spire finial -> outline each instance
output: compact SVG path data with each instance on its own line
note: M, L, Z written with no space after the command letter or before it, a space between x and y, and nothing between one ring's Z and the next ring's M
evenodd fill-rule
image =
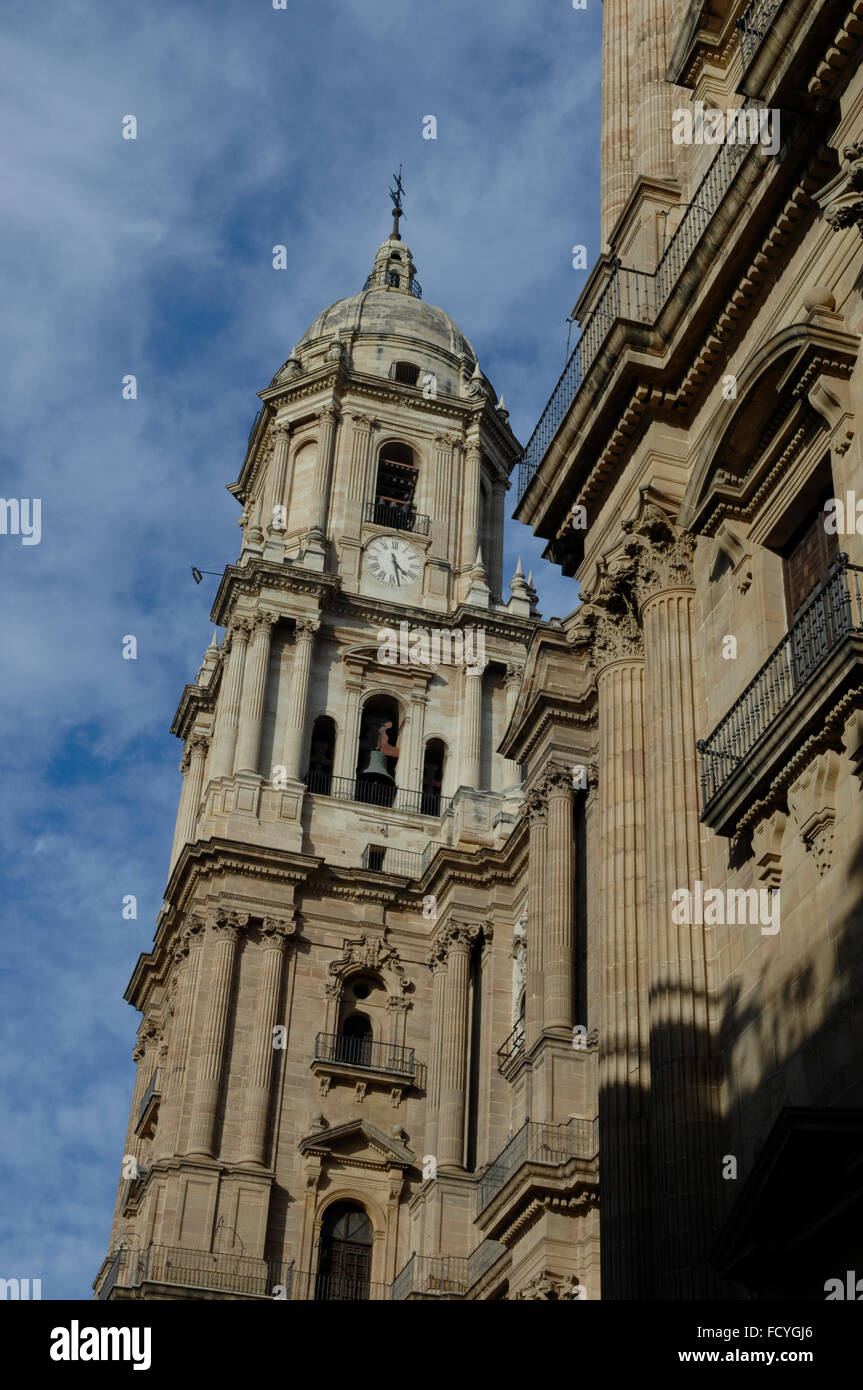
M404 193L401 174L403 166L401 161L398 173L393 175L395 186L389 190L393 205L393 227L391 235L392 239L400 240L399 220L404 214L401 201Z

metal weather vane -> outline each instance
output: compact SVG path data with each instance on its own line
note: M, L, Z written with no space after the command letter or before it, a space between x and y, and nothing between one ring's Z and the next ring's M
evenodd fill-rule
M400 240L399 219L405 216L402 205L402 200L404 193L402 178L403 163L400 162L398 173L393 174L395 186L389 190L393 205L394 222L392 236Z

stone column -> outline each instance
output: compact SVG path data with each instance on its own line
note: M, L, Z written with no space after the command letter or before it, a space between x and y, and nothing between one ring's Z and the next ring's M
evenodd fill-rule
M710 1015L711 1003L705 926L672 923L675 889L693 890L701 875L699 804L694 721L692 631L695 593L690 563L695 538L675 532L656 509L649 509L634 534L642 544L637 582L644 631L647 800L646 832L650 981L651 1150L655 1182L654 1224L657 1259L655 1297L666 1299L718 1297L719 1283L707 1261L720 1216L719 1200L721 1140L717 1131L718 1091Z
M266 507L263 522L266 538L265 555L269 558L282 559L284 552L284 533L286 529L286 513L284 525L276 525L276 507L286 507L287 491L287 470L291 433L291 427L287 425L276 425L272 432L274 445L269 467Z
M409 722L406 732L406 743L404 755L400 762L404 769L403 776L397 779L400 785L413 790L421 790L421 765L422 759L425 711L428 701L427 697L421 693L412 693L410 703Z
M210 742L207 736L199 732L192 734L180 765L184 775L174 841L171 858L172 868L182 848L193 840L202 793L207 750Z
M294 660L292 669L283 760L287 777L296 780L300 778L304 770L300 765L304 750L304 741L311 658L315 635L321 626L318 621L305 619L297 622L295 632Z
M258 764L260 749L264 701L269 667L272 629L277 620L276 614L259 610L253 621L253 641L246 660L235 765L235 772L258 774Z
M667 81L666 74L671 56L671 5L668 0L629 0L627 33L617 36L625 51L625 59L630 65L627 77L634 94L633 128L635 133L634 176L648 175L654 178L672 178L674 173L671 112L689 96L689 91L677 90Z
M482 672L470 670L466 668L464 672L464 708L462 718L462 734L461 767L458 781L460 785L476 789L480 788L482 713Z
M443 1041L441 1063L438 1148L438 1166L462 1169L464 1156L469 1015L470 950L480 930L465 923L451 922L446 930L445 943L447 963L443 1016Z
M447 966L446 952L443 943L437 941L426 959L432 974L432 1001L431 1046L429 1063L428 1094L426 1109L427 1121L425 1139L426 1152L437 1159L442 1058L444 1043L444 1018Z
M248 915L221 911L215 917L211 939L212 960L205 1016L199 1029L196 1011L195 1034L201 1038L201 1051L199 1067L195 1082L188 1155L212 1157L218 1104L224 1081L223 1071L227 1032L227 1025L239 933L248 923Z
M508 484L502 476L495 475L492 480L492 498L488 532L489 550L486 561L488 581L493 597L499 599L501 595L502 578L504 510L504 499Z
M204 932L203 920L192 917L177 939L173 954L176 988L173 1020L169 1042L168 1062L163 1079L163 1091L155 1140L157 1158L175 1157L179 1151L179 1138L188 1061L188 1053L191 1025L196 1003Z
M239 718L240 702L246 650L251 629L248 620L240 619L235 622L223 645L223 655L227 652L227 664L219 691L213 735L209 769L210 781L225 777L230 777L232 773Z
M265 919L262 924L258 949L260 957L260 970L256 992L255 1008L249 1065L246 1084L243 1132L239 1162L260 1165L264 1164L266 1156L266 1134L270 1103L274 1061L273 1030L276 1024L282 984L283 962L287 937L295 932L295 924L275 919Z
M543 967L544 999L543 1016L545 1029L556 1028L571 1034L573 1020L574 968L573 943L574 915L574 845L572 811L573 795L571 775L566 768L550 768L546 777L547 799L547 868L544 922Z
M355 777L357 764L360 714L359 702L362 688L361 678L348 677L345 682L345 696L343 726L337 735L337 740L334 763L334 771L336 776L350 779Z
M633 143L629 77L631 60L630 33L632 0L605 0L603 8L601 124L601 231L603 246L607 245L611 231L632 190L633 176Z
M462 547L460 563L462 569L469 569L475 562L478 545L478 535L480 496L481 450L477 441L468 442L464 457L462 500L463 512Z
M333 405L326 405L317 414L319 425L319 435L314 482L314 497L316 508L312 531L317 533L322 542L327 536L329 501L332 479L334 451L338 415Z
M536 786L527 794L526 805L529 822L529 858L528 917L525 992L525 1050L529 1050L540 1036L543 1025L544 995L543 970L543 941L545 930L545 908L547 865L547 802L545 792Z
M439 434L434 437L433 467L434 471L434 485L430 529L430 557L444 562L453 560L450 554L450 520L453 510L453 499L452 478L454 437L446 434Z
M522 674L522 668L515 665L507 665L505 673L505 713L506 727L510 723L518 698ZM521 785L521 768L519 764L509 759L503 759L505 788Z
M367 504L374 499L367 490L368 459L372 429L372 423L369 417L359 412L354 412L351 416L352 425L351 448L348 476L346 482L347 505L345 534L351 537L359 538Z
M604 1296L612 1298L650 1298L655 1284L652 1246L649 1129L648 943L645 877L645 814L642 638L631 604L612 584L604 605L599 607L591 653L598 675L600 840L599 1083L600 1148L604 1158L604 1192L602 1278Z

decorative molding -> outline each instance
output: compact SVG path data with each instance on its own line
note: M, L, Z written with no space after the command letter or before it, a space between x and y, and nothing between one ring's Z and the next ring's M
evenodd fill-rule
M863 237L863 141L846 145L842 151L843 162L839 173L814 197L828 225L837 231L856 226Z
M806 849L814 856L820 877L826 873L832 862L834 826L836 815L836 792L841 766L840 754L833 748L828 748L820 752L788 788L788 803Z

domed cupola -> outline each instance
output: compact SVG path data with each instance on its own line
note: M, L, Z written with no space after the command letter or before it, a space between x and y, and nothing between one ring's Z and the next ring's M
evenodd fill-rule
M380 247L376 254L372 270L367 278L363 287L365 291L376 289L397 290L421 300L422 296L421 286L416 278L416 267L413 262L410 250L395 230Z

